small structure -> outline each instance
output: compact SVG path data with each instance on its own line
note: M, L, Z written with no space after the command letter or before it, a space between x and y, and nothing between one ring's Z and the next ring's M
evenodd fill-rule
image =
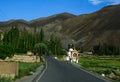
M31 51L27 51L27 55L32 56L33 54L33 52Z
M90 52L82 52L87 55L92 55L94 53Z
M78 52L74 47L74 49L71 47L70 47L68 52L67 55L66 60L69 61L73 62L78 63L79 55L78 57Z

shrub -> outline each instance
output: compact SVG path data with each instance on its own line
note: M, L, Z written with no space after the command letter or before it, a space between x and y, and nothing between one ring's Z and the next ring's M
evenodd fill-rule
M12 57L14 52L13 48L12 47L8 45L4 45L0 44L0 57L1 59L5 59L7 57Z
M13 82L11 78L4 77L0 77L0 82Z
M61 55L66 55L67 53L68 52L64 49L61 49Z
M29 72L35 72L36 68L40 65L39 64L33 63L19 62L19 76L18 74L17 78L22 78L20 77L26 76L32 74Z

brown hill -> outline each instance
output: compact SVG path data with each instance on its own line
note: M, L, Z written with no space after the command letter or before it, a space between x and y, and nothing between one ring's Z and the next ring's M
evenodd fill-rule
M37 29L38 32L41 28L45 28L44 29L46 35L46 39L50 39L48 38L52 35L50 34L56 33L56 35L61 36L60 31L62 28L62 26L61 26L64 21L71 18L76 17L76 16L69 13L65 13L67 12L63 13L62 13L54 15L48 17L40 18L33 20L29 21L21 20L11 20L4 22L0 22L0 30L4 30L3 31L11 29L11 27L16 25L16 23L19 27L19 31L20 29L22 31L24 27L30 32L33 32L34 31L34 27L38 28Z
M64 22L63 25L62 34L67 35L68 35L75 40L74 44L75 43L77 47L79 47L84 46L82 47L86 50L91 50L93 46L99 44L99 43L101 44L105 43L110 44L117 46L119 46L120 48L120 5L115 5L117 6L109 6L105 7L99 11L97 11L97 12L85 15L81 15L72 19L70 19Z
M77 16L67 13L63 13L51 16L30 21L20 20L12 20L5 22L0 22L0 30L8 30L13 26L17 24L19 25L19 28L20 30L24 28L23 27L27 28L30 32L33 31L34 27L37 27L37 30L39 30L42 28L45 30L46 34L46 39L48 40L51 34L54 34L60 37L62 40L63 47L67 47L67 44L70 43L74 43L78 48L82 47L86 50L92 50L92 48L93 46L101 43L101 44L105 43L114 45L118 47L120 47L120 5L117 5L113 6L109 6L105 7L98 11L90 14L88 14Z
M20 28L24 28L22 27L28 28L32 28L37 27L38 28L46 26L47 24L54 23L60 23L70 18L76 17L77 16L67 13L60 13L62 14L58 14L47 17L37 19L29 21L21 20L23 19L17 20L11 20L3 22L0 22L0 29L5 30L6 30L6 28L10 29L11 27L16 25L17 23L19 27Z

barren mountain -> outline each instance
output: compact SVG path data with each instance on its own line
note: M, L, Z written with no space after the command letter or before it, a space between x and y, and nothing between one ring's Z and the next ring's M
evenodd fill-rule
M62 41L63 46L66 47L68 43L74 43L78 48L83 47L85 51L86 50L92 50L92 48L94 45L106 43L109 44L117 46L115 47L120 47L120 5L116 5L114 6L109 6L105 7L98 11L90 14L81 15L77 16L67 13L63 13L54 15L52 16L41 18L34 20L30 21L20 20L12 20L4 22L0 22L0 30L8 30L13 26L17 24L18 24L20 30L24 29L23 28L23 27L27 28L30 32L33 31L34 27L37 27L37 30L40 30L42 27L45 31L46 35L46 39L49 39L50 35L53 34L54 34L60 37Z
M77 47L81 47L81 46L86 50L91 50L94 45L101 44L105 43L117 46L118 47L120 47L120 5L115 5L117 6L109 6L105 7L98 11L90 14L82 15L73 18L65 21L63 24L62 34L71 36L75 41Z

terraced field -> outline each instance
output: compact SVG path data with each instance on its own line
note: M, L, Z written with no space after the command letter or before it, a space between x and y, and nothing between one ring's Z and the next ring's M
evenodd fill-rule
M120 81L120 57L119 56L115 57L109 56L85 56L83 57L84 56L80 57L79 64L84 67L84 68L88 70L99 74L112 79L116 81Z

